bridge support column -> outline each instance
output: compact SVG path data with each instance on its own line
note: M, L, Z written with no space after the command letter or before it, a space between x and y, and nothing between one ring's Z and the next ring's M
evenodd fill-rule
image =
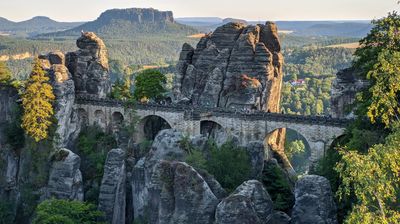
M310 159L311 163L315 163L319 160L324 157L325 153L325 143L320 141L316 142L308 142L311 150L311 154Z

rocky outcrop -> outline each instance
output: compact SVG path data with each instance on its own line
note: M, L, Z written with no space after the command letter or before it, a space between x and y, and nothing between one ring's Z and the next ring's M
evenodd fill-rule
M201 39L196 49L187 44L183 46L179 62L177 66L177 72L174 89L176 98L178 101L185 98L190 99L192 104L207 107L225 107L242 109L245 108L275 112L279 112L280 94L282 79L282 67L283 59L280 49L280 44L278 38L276 25L268 22L266 25L246 26L239 23L229 23L218 28L212 33Z
M80 50L75 52L71 52L66 55L66 63L75 83L75 89L77 94L89 94L97 97L104 98L111 92L111 84L109 76L109 69L106 46L103 41L92 32L85 32L77 41L77 45Z
M108 10L101 14L97 21L103 23L108 23L112 21L117 19L130 21L134 23L154 23L167 22L174 23L174 19L172 11L161 11L154 9L150 8L146 9L142 8L131 8L129 9L116 9Z
M47 188L45 194L45 198L51 198L53 197L58 199L83 200L83 196L82 175L79 169L81 160L79 156L67 149L60 149L53 154L51 158L52 162L49 173L49 179Z
M369 84L367 80L361 79L361 77L358 77L356 73L358 73L352 68L347 68L337 73L336 77L333 81L331 89L331 116L334 118L339 118L352 117L352 105L356 99L356 94L362 90L368 87Z
M179 160L183 161L186 154L184 150L180 148L180 142L183 138L183 134L176 130L170 129L159 131L153 143L150 151L147 156L139 160L134 167L132 173L132 200L134 211L134 215L135 219L145 219L147 215L149 203L149 189L152 176L154 172L154 168L158 161L163 160L168 160L170 161L175 160Z
M54 103L54 107L55 117L57 121L57 128L56 130L57 138L55 138L55 148L59 148L70 147L77 136L80 130L79 128L77 115L74 111L75 95L75 86L70 73L65 64L65 55L61 52L53 52L46 55L39 56L42 68L46 70L51 82L56 99Z
M302 177L296 184L295 193L295 204L293 208L292 215L292 219L291 223L296 224L310 224L317 223L334 224L338 223L337 221L336 206L334 200L333 195L329 181L325 178L320 176L312 175Z
M249 156L251 164L251 173L250 178L253 179L258 179L261 177L264 166L265 153L264 146L263 142L250 142L245 148Z
M273 203L268 193L260 182L255 180L251 180L245 182L241 185L228 197L222 200L218 205L215 216L217 224L260 224L265 223L268 218L273 212Z
M99 198L99 210L104 212L106 220L110 223L115 224L125 223L126 194L126 179L125 156L125 152L121 149L113 149L108 153L106 161L104 167L104 171L103 178L101 184Z
M150 186L149 187L149 223L182 224L191 223L195 224L212 223L214 218L214 211L219 201L210 188L207 183L200 174L190 166L185 163L179 162L160 161L155 167Z
M275 211L273 214L268 217L268 222L267 220L266 224L289 224L291 220L291 219L286 213L279 211Z
M16 89L10 86L6 85L0 83L0 124L7 122L9 122L13 117L15 111L14 111L17 104L16 102L18 98L18 93Z

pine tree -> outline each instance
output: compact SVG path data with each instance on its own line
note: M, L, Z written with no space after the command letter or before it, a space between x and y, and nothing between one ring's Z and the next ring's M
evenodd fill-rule
M0 61L0 83L8 83L11 79L11 72L5 63Z
M42 68L38 59L36 59L34 63L32 71L27 82L25 91L22 95L22 103L24 111L22 121L22 125L27 135L31 136L36 142L38 142L48 137L48 129L52 123L51 118L54 113L52 103L55 99L52 86L48 82L50 77L47 77L45 72Z

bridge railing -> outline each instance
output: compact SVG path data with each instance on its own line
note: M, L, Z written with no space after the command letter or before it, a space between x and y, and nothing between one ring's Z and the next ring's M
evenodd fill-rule
M219 116L244 119L250 121L263 120L283 122L302 123L309 124L344 127L353 121L350 119L340 119L327 116L310 116L276 113L272 113L261 111L252 111L238 110L227 108L203 108L186 105L170 104L166 105L162 104L151 104L136 103L131 105L125 101L110 99L97 98L89 95L77 95L75 100L77 104L111 107L131 107L137 110L149 110L171 112L184 112L186 116L184 117L206 117Z

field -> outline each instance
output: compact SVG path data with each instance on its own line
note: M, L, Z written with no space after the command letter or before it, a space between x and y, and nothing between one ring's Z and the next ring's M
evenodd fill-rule
M328 48L342 48L351 49L355 49L359 47L359 43L357 42L352 42L354 43L350 43L338 44L326 46Z

